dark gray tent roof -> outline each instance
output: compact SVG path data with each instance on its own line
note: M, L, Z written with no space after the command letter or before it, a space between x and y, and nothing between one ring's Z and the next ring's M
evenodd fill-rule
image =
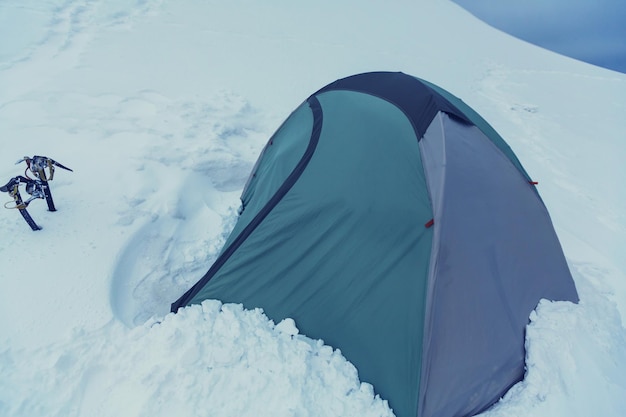
M360 92L381 98L392 103L405 113L415 129L417 138L421 138L437 113L442 111L455 116L467 123L471 123L465 114L440 94L436 92L427 84L417 78L401 73L384 73L376 72L357 75L338 80L319 90L314 96L318 95L327 91L342 90Z

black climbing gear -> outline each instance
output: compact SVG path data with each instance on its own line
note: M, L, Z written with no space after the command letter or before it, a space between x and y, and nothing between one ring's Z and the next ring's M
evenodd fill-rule
M0 187L0 191L9 193L11 197L13 197L14 201L5 203L4 207L8 209L18 209L24 219L34 232L41 229L34 221L28 212L27 208L31 201L38 198L44 198L44 193L40 184L35 180L30 179L23 176L18 176L13 178L4 186ZM20 184L26 184L26 190L31 196L30 198L24 201L21 196L19 189Z
M27 210L28 205L35 199L45 199L47 203L49 211L56 211L50 188L49 183L54 177L55 166L73 172L70 168L66 167L50 158L43 156L34 156L21 158L16 164L26 161L27 167L23 176L18 176L14 177L6 184L0 188L0 192L7 192L14 199L3 205L8 209L17 209L30 227L34 231L42 229L34 221ZM25 190L30 196L27 200L23 200L19 189L22 184L25 186ZM35 178L31 178L28 174L29 170Z
M28 172L29 170L41 184L42 188L49 211L56 211L56 210L48 182L54 179L55 166L72 172L73 170L59 163L48 157L35 155L31 158L26 156L15 163L18 164L22 162L26 162L27 167L25 171L25 176L30 179ZM48 169L48 174L46 174L46 169Z

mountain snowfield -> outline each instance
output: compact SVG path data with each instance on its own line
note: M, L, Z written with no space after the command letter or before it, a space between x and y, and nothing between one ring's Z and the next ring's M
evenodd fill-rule
M75 171L57 170L51 186L58 212L47 212L44 200L35 201L27 208L42 230L33 233L15 210L0 209L0 416L20 417L251 416L393 416L392 408L336 349L300 334L292 319L273 324L261 311L211 300L168 315L170 304L206 272L236 221L240 191L266 139L305 97L336 79L366 71L402 71L436 83L461 98L484 116L511 146L537 185L552 217L580 295L580 304L541 301L527 328L527 375L482 417L577 417L626 415L626 201L626 149L626 75L583 64L530 45L490 28L448 0L373 2L313 2L232 0L228 2L187 0L50 0L39 2L8 0L0 3L0 184L25 171L16 161L24 156L47 155Z

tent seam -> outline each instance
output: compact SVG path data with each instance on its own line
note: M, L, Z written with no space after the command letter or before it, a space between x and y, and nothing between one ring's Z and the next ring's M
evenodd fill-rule
M313 113L313 127L308 146L301 159L291 173L276 192L251 221L241 232L228 248L226 248L204 276L191 288L172 304L171 308L171 312L176 312L179 308L189 304L193 299L230 258L234 253L238 249L288 192L301 176L312 157L318 144L323 123L323 114L321 106L316 97L311 97L307 100Z

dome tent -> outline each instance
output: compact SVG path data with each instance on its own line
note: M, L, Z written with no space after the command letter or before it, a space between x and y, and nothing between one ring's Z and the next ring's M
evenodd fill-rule
M373 384L377 393L388 400L397 417L469 416L488 408L524 375L524 333L530 314L541 299L578 301L577 292L548 213L532 181L504 140L472 109L456 97L429 82L401 73L378 72L356 75L333 82L312 95L291 114L266 145L243 191L241 215L219 256L206 274L171 306L173 310L211 298L242 304L247 308L260 307L275 322L291 316L303 333L337 348L358 368L360 379Z

